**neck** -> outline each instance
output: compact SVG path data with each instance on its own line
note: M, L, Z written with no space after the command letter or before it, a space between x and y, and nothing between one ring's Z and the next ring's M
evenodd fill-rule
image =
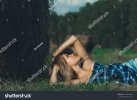
M71 67L76 74L77 75L80 73L81 69L79 65L76 65Z

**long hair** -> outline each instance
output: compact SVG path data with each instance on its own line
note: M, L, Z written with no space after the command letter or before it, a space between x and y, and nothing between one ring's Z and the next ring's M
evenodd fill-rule
M50 75L51 75L53 67L54 67L54 63L55 64L59 65L59 68L60 66L58 74L60 74L64 80L64 81L69 83L70 81L70 79L71 81L74 76L74 73L72 69L70 67L66 62L64 58L63 59L62 55L58 55L54 60L51 65L50 71Z
M73 53L77 55L74 48L70 47L68 47L68 48L64 50L56 57L55 58L51 65L50 69L49 70L49 74L51 77L52 70L54 66L54 64L58 64L60 68L59 71L59 73L63 78L66 82L70 82L70 80L77 77L73 70L71 68L67 63L63 57L62 54L72 54ZM83 59L81 59L78 64L81 68L83 64Z

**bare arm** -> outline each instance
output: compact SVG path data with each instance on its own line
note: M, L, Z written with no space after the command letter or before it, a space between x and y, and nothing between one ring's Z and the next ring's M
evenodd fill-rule
M60 53L65 49L70 46L73 45L74 48L78 56L79 56L84 59L85 59L89 56L88 55L84 47L76 36L73 35L61 45L60 46L53 54L53 56L56 56Z
M50 78L50 83L53 84L57 82L57 74L59 70L59 66L57 65L56 64L53 68L52 74Z

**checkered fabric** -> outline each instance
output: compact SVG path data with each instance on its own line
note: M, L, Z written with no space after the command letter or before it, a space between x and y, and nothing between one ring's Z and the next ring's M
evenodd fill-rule
M90 78L88 83L98 83L98 84L110 82L120 83L129 84L136 83L137 81L137 66L135 62L136 61L137 61L137 59L135 60L130 60L130 61L122 64L120 63L116 63L107 65L96 63L95 63L93 72ZM130 64L128 63L130 62Z

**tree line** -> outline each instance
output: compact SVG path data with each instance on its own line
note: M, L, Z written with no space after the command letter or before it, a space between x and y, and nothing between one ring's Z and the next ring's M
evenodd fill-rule
M137 38L137 0L99 0L93 4L87 3L86 6L79 9L79 12L70 12L64 15L60 15L56 14L57 13L53 11L51 12L50 21L50 32L53 39L58 44L59 44L63 41L65 37L71 34L76 34L89 35L92 37L92 41L94 45L99 44L103 47L106 48L122 48L126 46ZM107 16L104 14L107 13ZM92 28L91 26L92 24Z

